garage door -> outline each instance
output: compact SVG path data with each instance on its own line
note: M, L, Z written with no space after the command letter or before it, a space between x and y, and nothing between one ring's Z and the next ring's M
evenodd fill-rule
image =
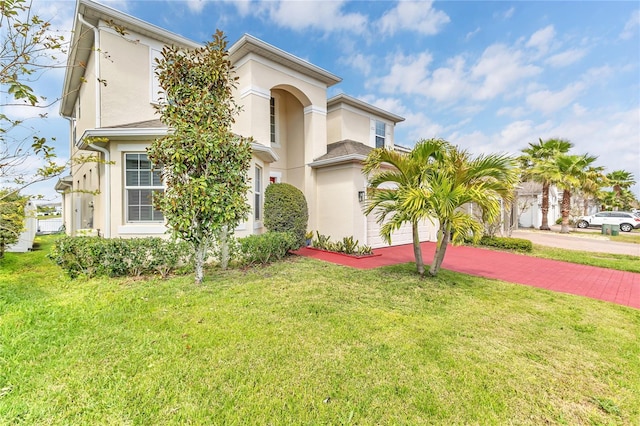
M375 214L372 214L367 217L367 244L373 248L377 248L387 246L380 234L381 225L377 224ZM412 229L411 225L407 223L395 232L392 234L391 245L400 245L412 243ZM420 241L436 241L436 227L428 221L422 221L419 226Z

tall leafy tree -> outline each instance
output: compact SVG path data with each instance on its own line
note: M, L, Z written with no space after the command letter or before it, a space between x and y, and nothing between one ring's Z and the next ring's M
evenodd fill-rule
M612 188L615 199L612 206L616 208L628 209L632 208L632 204L637 201L630 189L636 182L633 173L623 170L617 170L607 174L606 176L611 187Z
M608 181L604 172L604 166L589 166L585 171L580 189L583 197L583 215L589 215L588 208L591 200L596 198L600 192L601 188L605 186Z
M542 185L542 193L541 208L542 216L540 230L551 230L548 222L549 202L549 190L552 183L549 174L544 174L553 168L544 166L544 163L553 164L555 158L560 155L567 153L573 146L572 142L562 139L553 138L544 141L540 138L538 143L529 143L528 147L522 150L523 154L520 159L523 175L523 180L532 180Z
M561 233L570 233L570 226L569 222L571 207L571 198L572 190L583 187L588 170L598 157L587 155L569 155L563 154L555 157L553 161L540 164L541 172L549 176L551 182L559 186L563 191L561 206L562 222Z
M26 137L19 136L22 132L13 131L20 127L26 127L26 122L11 115L11 106L26 106L44 109L55 102L38 95L31 85L41 77L43 72L60 66L67 46L64 37L52 29L50 22L43 20L31 10L31 2L26 0L1 0L0 5L0 80L0 184L11 186L12 190L4 192L0 199L11 197L22 189L32 184L59 175L66 167L58 164L55 151L50 141L38 135ZM31 158L38 158L41 165L36 171L24 166Z
M623 190L628 189L636 183L635 179L632 173L624 170L617 170L609 173L606 176L613 190L616 194L620 194Z
M414 235L414 252L419 273L423 274L421 254L417 237L417 222L424 219L437 220L439 226L437 248L428 273L433 277L439 273L449 243L458 243L469 237L477 241L482 235L484 225L459 207L472 202L483 212L482 219L487 222L495 220L501 213L502 202L510 203L515 186L519 180L519 171L515 160L508 156L496 154L474 157L468 152L439 139L420 141L405 161L401 160L403 155L382 149L373 150L365 162L365 172L377 171L387 162L396 170L380 171L369 180L370 195L366 213L376 212L379 221L384 223L381 229L382 236L389 242L391 233L407 222L412 223ZM401 165L402 170L395 165Z
M212 41L200 48L191 50L175 47L165 47L157 64L157 74L166 99L157 107L162 121L172 130L168 135L155 141L148 150L149 157L154 164L162 168L162 174L166 184L166 191L157 198L157 204L164 214L170 228L176 236L192 245L195 253L195 281L200 284L203 279L203 267L210 249L216 241L225 247L228 239L240 222L245 220L250 208L246 199L249 188L247 175L251 159L251 148L250 141L233 133L230 128L239 110L231 94L237 80L228 57L226 38L221 31L216 31ZM226 259L222 258L222 266L226 267Z

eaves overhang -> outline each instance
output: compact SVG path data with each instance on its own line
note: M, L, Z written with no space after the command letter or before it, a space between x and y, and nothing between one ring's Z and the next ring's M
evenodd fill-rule
M334 74L309 62L287 52L248 34L244 34L240 39L229 48L229 55L232 63L235 63L247 55L252 53L268 59L289 69L294 70L321 82L330 87L342 81L342 79Z
M165 126L164 128L112 128L90 129L86 130L75 144L78 149L90 150L91 139L96 138L103 138L112 141L132 141L147 140L164 136L168 134L168 130Z
M67 176L59 178L54 187L55 190L59 192L64 192L69 190L72 189L73 180L71 176Z
M253 155L259 158L266 163L270 163L278 161L279 157L275 151L270 147L260 144L261 143L252 142L251 145Z
M165 126L158 128L113 128L91 129L85 131L75 145L78 149L89 150L94 150L90 145L94 143L93 139L105 139L109 141L147 141L168 135L169 130ZM270 147L255 142L251 142L252 153L263 161L269 163L278 161L279 157L275 151Z
M105 5L89 0L78 0L76 7L69 54L67 61L67 67L63 83L62 98L60 109L61 116L71 117L79 90L84 81L90 79L82 79L91 53L95 53L94 44L94 34L92 29L80 21L79 14L83 17L85 21L97 27L101 22L108 22L113 26L120 26L131 32L157 40L168 45L175 45L190 48L199 48L202 44L139 19Z
M311 168L320 168L333 166L342 164L351 163L362 163L368 157L360 154L351 154L343 156L317 160L313 162L308 164Z
M327 110L330 111L337 108L342 104L364 111L368 113L388 120L396 124L405 120L405 118L382 109L363 101L343 93L328 99L327 104Z

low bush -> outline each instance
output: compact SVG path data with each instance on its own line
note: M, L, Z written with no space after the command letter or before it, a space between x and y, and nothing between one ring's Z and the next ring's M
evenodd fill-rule
M269 232L257 235L252 235L239 239L241 258L241 262L246 265L266 264L283 259L290 250L294 250L300 248L299 238L291 232Z
M271 232L291 232L295 237L299 248L305 244L305 237L308 219L308 206L304 195L302 191L290 184L284 183L272 183L266 187L265 191L264 208L264 226Z
M526 252L531 252L533 248L532 242L529 240L517 238L505 237L499 237L483 236L480 241L478 245L493 247L502 249L519 251Z
M158 273L164 278L182 266L190 263L191 250L188 244L170 241L159 238L109 239L97 237L63 237L56 241L51 252L48 257L58 265L73 279L81 275L89 277L100 276L116 277L121 276L138 276Z
M353 236L345 237L341 241L332 242L329 237L316 232L318 238L312 241L312 246L317 249L352 255L372 255L372 247L365 245L360 246L358 240L354 240Z

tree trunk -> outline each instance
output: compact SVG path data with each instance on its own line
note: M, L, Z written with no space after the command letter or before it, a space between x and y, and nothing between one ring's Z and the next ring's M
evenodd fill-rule
M589 198L585 196L583 203L583 215L586 216L588 215L588 210Z
M561 213L562 215L562 224L560 233L569 233L570 231L569 219L570 213L570 201L571 195L570 190L566 189L563 192Z
M207 243L201 242L196 244L195 249L194 257L195 277L195 284L202 284L204 274L203 270L206 257L207 247Z
M438 242L434 258L429 270L429 275L435 277L438 273L442 264L448 244L450 237L450 231L447 224L446 224L441 227L442 238Z
M548 222L549 200L549 183L544 183L542 187L542 201L541 210L542 214L540 230L550 230Z
M421 277L423 276L425 271L420 242L418 225L418 221L413 221L412 224L413 243L414 249L414 253L417 270Z
M220 231L218 237L218 241L220 245L220 266L223 270L227 269L229 262L230 258L229 247L229 235L227 226L223 226Z

